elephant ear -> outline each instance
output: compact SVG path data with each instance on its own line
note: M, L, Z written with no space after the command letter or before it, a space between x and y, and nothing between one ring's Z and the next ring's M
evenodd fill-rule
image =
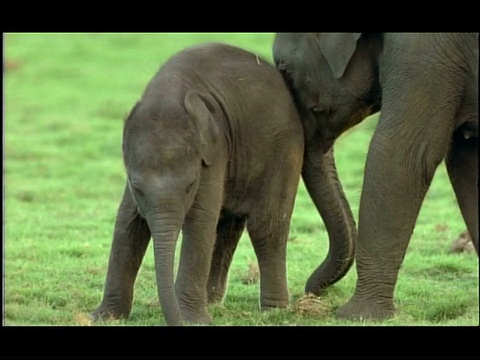
M213 157L213 145L215 144L218 133L218 129L215 123L212 112L214 111L213 103L214 99L210 95L196 91L189 91L186 96L185 101L185 106L189 114L196 122L197 129L200 137L200 154L204 164L207 166L211 165Z
M356 49L357 41L360 37L362 33L327 33L319 36L319 43L320 49L330 67L335 78L341 78L345 72L346 68Z

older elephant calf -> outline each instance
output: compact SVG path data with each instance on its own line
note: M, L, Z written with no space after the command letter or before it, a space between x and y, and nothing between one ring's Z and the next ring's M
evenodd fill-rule
M157 284L160 301L167 324L207 323L211 321L206 308L207 301L219 301L224 297L228 271L235 248L245 227L248 231L258 259L261 279L261 308L285 307L289 300L286 275L286 246L292 212L303 160L304 143L302 127L294 104L281 76L276 69L253 54L225 44L206 44L187 49L172 57L153 78L126 121L123 136L123 152L127 175L123 198L118 211L102 303L92 314L94 319L127 317L131 311L134 282L151 236L153 240ZM176 242L181 229L183 235L178 273L174 286L174 256Z
M358 216L358 236L355 259L358 277L355 292L347 304L338 309L337 316L341 318L364 318L383 319L394 315L394 293L399 272L422 204L438 165L444 160L463 218L478 254L478 74L479 56L478 33L292 33L276 35L273 52L275 62L292 89L305 130L305 163L315 164L331 152L334 142L343 132L359 123L368 115L381 110L378 123L369 147ZM336 173L334 166L314 168L304 164L304 179L311 196L316 203L327 203L322 196L329 179L324 175ZM306 283L306 291L318 294L324 287L323 277L314 272ZM341 212L350 215L350 207L347 201L341 200L342 209L326 209L321 213L324 218Z

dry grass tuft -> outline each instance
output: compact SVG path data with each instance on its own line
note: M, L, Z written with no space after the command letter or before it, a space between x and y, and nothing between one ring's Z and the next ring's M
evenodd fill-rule
M468 231L464 231L464 232L460 234L458 239L454 241L449 251L451 253L473 252L475 252L475 249L470 237Z
M78 313L74 315L74 319L76 324L82 326L92 326L92 322L88 314L82 313Z
M332 309L331 304L326 300L309 293L310 294L303 295L293 306L295 312L299 314L304 315L321 318L325 317L330 316Z
M242 278L241 280L243 285L250 285L258 283L260 276L259 268L257 262L255 261L249 261L248 265L248 269L246 273Z

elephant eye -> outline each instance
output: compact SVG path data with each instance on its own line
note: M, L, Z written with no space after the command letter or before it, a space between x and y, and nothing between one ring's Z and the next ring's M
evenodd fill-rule
M146 219L146 217L142 212L138 206L137 205L136 210L137 214L139 214L141 218Z
M130 189L131 193L132 191L132 196L134 191L138 196L143 197L144 195L143 191L140 188L138 183L129 179L128 178L128 182Z
M317 106L313 106L312 108L311 106L311 110L314 114L315 115L328 115L329 111L327 108L325 108Z
M144 195L143 191L138 188L134 188L137 193L139 197L144 197Z

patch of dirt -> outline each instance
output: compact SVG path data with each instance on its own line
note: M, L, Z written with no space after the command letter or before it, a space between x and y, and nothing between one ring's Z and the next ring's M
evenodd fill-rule
M298 240L298 237L292 236L294 237L289 237L287 241L290 242L298 242L299 238Z
M470 271L459 264L454 264L446 262L446 263L441 262L436 264L433 266L423 270L422 272L430 276L440 277L441 279L450 278L455 279Z
M103 266L99 266L97 267L88 267L86 268L86 272L89 274L97 275L98 274L103 274L105 272L105 268Z
M449 229L447 225L443 224L437 224L435 227L435 231L440 232L444 232L448 230Z
M470 253L471 252L475 252L474 246L472 242L469 234L468 231L465 231L460 234L458 239L456 239L452 245L449 250L449 253L461 253L466 252Z
M21 63L19 61L11 60L5 60L4 63L4 72L15 70L17 70L21 67Z
M34 201L35 199L35 195L31 192L27 191L23 191L19 193L14 196L20 201L29 203Z

